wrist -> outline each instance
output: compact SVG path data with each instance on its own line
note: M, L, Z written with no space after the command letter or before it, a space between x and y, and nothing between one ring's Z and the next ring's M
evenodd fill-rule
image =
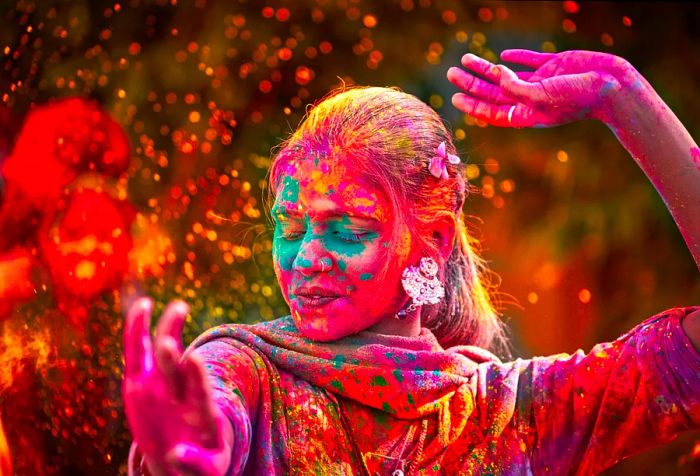
M234 447L234 439L233 426L230 420L224 415L219 413L218 423L220 435L220 439L219 446L221 450L217 452L214 458L214 464L217 470L217 473L221 475L227 475L229 471L232 461L232 451Z
M657 94L643 76L628 61L617 57L615 62L605 69L604 76L606 80L601 89L601 100L598 107L593 111L593 116L612 129L627 128L630 122L640 111L638 107L646 102L650 102L650 94Z
M627 66L621 65L617 67L603 96L600 107L593 114L615 132L623 129L629 131L642 127L643 123L654 113L659 111L664 103L653 88L639 72L627 63Z
M183 474L183 468L188 468L188 474L196 474L200 476L224 476L230 473L232 458L232 450L234 443L234 431L230 420L220 412L215 418L216 434L212 441L215 441L215 446L200 446L195 444L183 443L177 445L169 451L151 452L151 454L141 451L137 444L132 445L129 457L129 468L141 466L141 471L130 469L129 476L178 476Z

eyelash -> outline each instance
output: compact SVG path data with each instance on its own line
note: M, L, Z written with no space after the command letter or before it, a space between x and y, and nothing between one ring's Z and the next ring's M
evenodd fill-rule
M352 242L358 242L362 241L362 238L368 234L366 233L353 233L345 234L337 233L337 237L338 235L343 241Z
M344 241L351 243L357 243L362 241L362 238L368 235L368 233L346 233L334 232L334 234ZM290 241L295 241L299 239L302 234L300 233L291 233L286 235L282 235L285 240Z

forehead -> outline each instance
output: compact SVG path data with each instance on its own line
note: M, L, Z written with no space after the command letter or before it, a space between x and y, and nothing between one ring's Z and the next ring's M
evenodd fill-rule
M372 184L358 172L342 160L336 159L300 158L290 160L280 167L277 192L274 209L282 208L300 214L320 214L337 211L350 215L369 216L383 222L388 220L390 213L390 204L382 190Z

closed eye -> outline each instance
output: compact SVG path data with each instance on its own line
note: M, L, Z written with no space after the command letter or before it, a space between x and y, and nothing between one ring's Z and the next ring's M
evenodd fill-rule
M285 240L290 241L294 241L298 240L304 236L304 232L290 232L288 233L284 233L282 236Z
M370 234L368 233L352 233L334 232L334 234L344 241L351 242L360 242Z
M362 232L360 233L353 233L347 232L333 231L333 235L343 241L350 243L356 243L361 242L369 238L373 233ZM305 231L289 231L281 233L282 238L288 241L296 241L300 239L305 235Z

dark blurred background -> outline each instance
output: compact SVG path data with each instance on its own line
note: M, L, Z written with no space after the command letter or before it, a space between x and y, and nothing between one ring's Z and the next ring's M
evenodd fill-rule
M288 314L272 270L270 232L262 199L271 150L296 127L308 105L341 84L396 85L430 103L450 125L472 184L480 189L467 200L465 213L500 286L499 302L519 357L589 350L594 343L613 340L647 317L672 307L700 304L699 273L662 199L605 125L588 121L554 129L514 130L486 127L450 106L455 89L445 78L445 71L469 51L495 62L501 50L512 47L548 51L591 49L626 57L651 83L696 139L700 134L700 8L692 3L532 2L486 2L439 0L214 1L210 0L17 1L0 6L0 164L5 163L5 176L0 175L0 412L16 475L123 474L130 438L124 422L120 394L122 366L121 330L124 310L133 297L147 293L157 299L157 314L170 299L183 298L192 305L185 340L218 323L268 320ZM700 432L690 432L667 445L626 460L604 473L608 475L698 474ZM68 146L40 142L58 132L70 138ZM71 96L95 100L87 103L54 100ZM102 110L127 133L122 134Z

